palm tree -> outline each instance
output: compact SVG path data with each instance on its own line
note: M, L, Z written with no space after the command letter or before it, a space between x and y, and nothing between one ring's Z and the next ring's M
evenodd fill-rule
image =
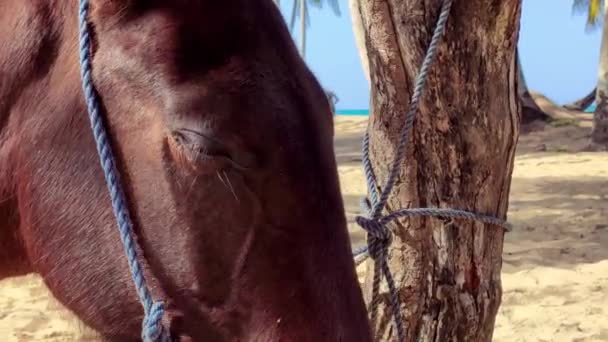
M408 142L415 147L406 152L407 158L399 164L396 191L389 195L390 211L419 205L479 209L477 195L482 188L485 208L495 215L506 215L515 148L519 132L519 115L510 104L517 102L517 94L512 91L512 60L505 63L504 56L508 55L514 58L521 1L511 0L453 0L452 13L447 21L449 28L438 46L440 57L431 67L432 74L420 101L434 105L419 107ZM495 318L500 305L502 290L500 281L503 232L489 226L472 229L470 222L429 219L408 219L391 224L390 229L394 233L390 252L383 254L395 275L394 284L398 292L398 309L406 328L406 341L491 341ZM417 74L438 17L438 6L442 1L398 0L352 0L362 19L352 21L364 27L353 31L363 33L361 41L367 48L367 59L374 62L371 68L371 114L369 126L370 163L383 191L403 134L402 129L387 123L406 123L413 90L411 75ZM396 330L391 322L392 304L386 285L381 284L378 316L371 323L376 341L396 341ZM367 276L364 291L368 300L374 291L374 276ZM467 70L467 75L453 75L454 64ZM438 137L436 119L439 115L443 118L442 133ZM461 270L474 270L474 276L461 280ZM460 167L467 163L467 177L462 177ZM474 21L457 18L464 13ZM395 62L407 61L398 67L390 66ZM471 96L480 101L471 107ZM493 182L487 182L485 174L491 174ZM477 51L468 46L488 47ZM466 122L481 122L472 128ZM501 25L493 24L499 16ZM463 228L466 234L454 233ZM370 262L367 271L375 269ZM370 189L379 191L375 183ZM466 147L474 143L475 149Z
M589 30L598 28L601 24L602 18L601 16L602 12L602 8L604 4L604 0L574 0L573 5L573 9L577 12L583 12L587 14L587 29Z
M325 2L330 5L335 15L340 16L341 14L338 0L294 0L292 10L290 22L290 28L293 33L295 26L296 18L300 18L300 29L299 50L303 59L305 59L306 47L306 30L310 23L310 19L308 9L309 4L316 7L322 8ZM337 96L332 90L325 90L332 113L335 113L335 104L339 101ZM279 6L280 4L280 0L274 0Z
M293 32L295 25L296 20L299 16L300 22L300 32L299 49L302 57L305 57L306 43L306 30L309 25L310 20L308 10L308 6L311 5L319 8L323 7L324 3L327 3L332 9L337 16L341 16L338 0L294 0L291 17L290 23L290 27Z
M365 31L360 8L359 0L349 0L349 9L352 22L352 28L355 41L359 54L360 60L364 75L368 82L369 85L371 81L370 76L369 63L366 43L365 42Z
M600 55L596 93L596 108L594 113L592 134L590 147L594 149L608 149L608 25L601 25L608 20L608 1L600 0L574 0L574 11L586 11L587 15L587 30L597 28L603 26L600 51Z
M578 111L584 111L592 105L595 100L597 89L595 86L586 96L570 103L563 105L562 107L569 110Z
M602 21L600 16L602 4L602 0L574 0L573 8L575 12L581 12L587 14L587 25L586 29L589 30L597 29ZM571 103L565 104L563 107L567 109L582 111L586 110L595 100L597 89L595 88L584 97Z
M520 101L522 108L522 117L521 124L528 124L533 122L537 120L546 120L550 117L539 108L531 94L528 88L520 58L519 50L520 49L516 48L515 56L516 60L516 64L518 76L518 88L517 90Z

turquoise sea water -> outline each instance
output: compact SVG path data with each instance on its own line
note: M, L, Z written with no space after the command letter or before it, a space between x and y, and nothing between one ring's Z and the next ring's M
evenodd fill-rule
M351 116L353 115L358 116L365 116L369 115L369 109L340 109L336 110L336 115L340 115Z

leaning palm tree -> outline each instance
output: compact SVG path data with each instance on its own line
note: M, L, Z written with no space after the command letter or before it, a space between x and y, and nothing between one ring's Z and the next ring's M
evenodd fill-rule
M309 25L310 20L308 10L308 6L310 5L321 8L326 3L329 5L337 16L341 16L338 0L294 0L291 16L290 25L292 32L294 29L296 20L299 16L300 24L299 31L300 29L299 49L302 56L305 57L306 43L306 30Z
M587 15L587 30L593 29L602 26L602 35L600 51L600 56L598 72L598 77L595 102L596 106L594 114L590 146L594 149L608 149L608 25L603 25L604 22L608 21L608 1L600 0L574 0L574 7L575 11L586 11Z
M574 0L573 6L574 12L581 12L587 14L586 30L589 31L594 30L600 27L602 22L602 14L603 0ZM597 88L594 88L589 94L582 98L571 103L562 106L567 109L584 111L596 100Z
M517 47L515 55L518 78L518 87L517 89L522 108L522 117L521 124L528 124L538 120L547 120L549 117L537 104L532 96L528 87L521 62L518 48Z
M602 22L601 17L602 0L574 0L573 6L575 11L585 13L587 16L587 23L586 28L588 31L596 29L600 27L600 23ZM566 104L562 107L572 110L584 111L595 101L597 90L598 89L594 87L586 96L571 103Z
M595 86L587 95L582 98L581 98L570 103L568 103L562 106L564 108L569 110L578 111L584 111L588 109L595 101L596 93L597 93L597 89Z

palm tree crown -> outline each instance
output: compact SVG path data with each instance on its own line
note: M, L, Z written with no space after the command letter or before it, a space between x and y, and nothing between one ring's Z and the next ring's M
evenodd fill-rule
M602 25L602 9L604 4L604 0L573 0L573 8L575 12L581 12L587 14L587 29L596 29Z
M297 10L303 7L306 9L304 10L305 14L304 19L306 27L310 26L310 18L308 12L308 4L318 8L322 8L326 2L329 5L336 16L340 16L341 13L338 0L305 0L301 2L303 0L294 0L293 4L291 16L290 21L290 28L293 30L295 26L296 19L300 18L301 12Z
M333 11L337 16L341 16L338 0L293 0L293 4L290 22L290 27L293 32L295 25L296 19L300 17L300 42L299 46L300 52L304 58L305 57L306 39L306 30L310 23L308 8L309 4L316 7L321 8L326 3L331 7Z

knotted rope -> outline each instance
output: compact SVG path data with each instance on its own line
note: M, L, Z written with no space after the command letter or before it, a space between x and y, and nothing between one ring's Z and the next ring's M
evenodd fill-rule
M422 208L402 209L386 216L382 215L399 173L400 167L405 158L410 134L416 117L421 97L426 85L429 69L435 59L439 42L445 31L453 0L443 0L438 20L428 49L417 78L400 139L387 181L381 193L379 193L376 179L369 156L369 131L365 134L362 147L363 163L367 184L368 192L371 203L366 199L362 199L362 208L368 217L356 216L356 223L367 232L367 246L356 249L353 253L357 266L371 256L374 263L374 269L372 285L372 298L370 310L370 318L372 326L376 325L378 306L380 302L379 292L381 277L385 278L388 286L390 303L396 328L398 341L405 342L405 330L399 310L399 299L393 276L388 265L388 249L392 240L392 233L388 227L388 223L403 217L412 217L427 216L452 219L457 218L471 219L498 226L510 231L511 227L506 221L497 218L460 210L437 208Z
M170 342L169 332L162 326L162 319L164 312L164 306L162 302L154 302L146 283L142 268L138 260L136 248L132 233L132 223L116 163L104 124L98 97L92 78L91 45L91 40L88 21L87 22L90 0L80 0L79 13L79 23L80 35L79 39L81 72L82 84L90 120L99 157L111 198L112 206L134 283L141 303L144 309L144 317L142 325L142 338L144 342Z

